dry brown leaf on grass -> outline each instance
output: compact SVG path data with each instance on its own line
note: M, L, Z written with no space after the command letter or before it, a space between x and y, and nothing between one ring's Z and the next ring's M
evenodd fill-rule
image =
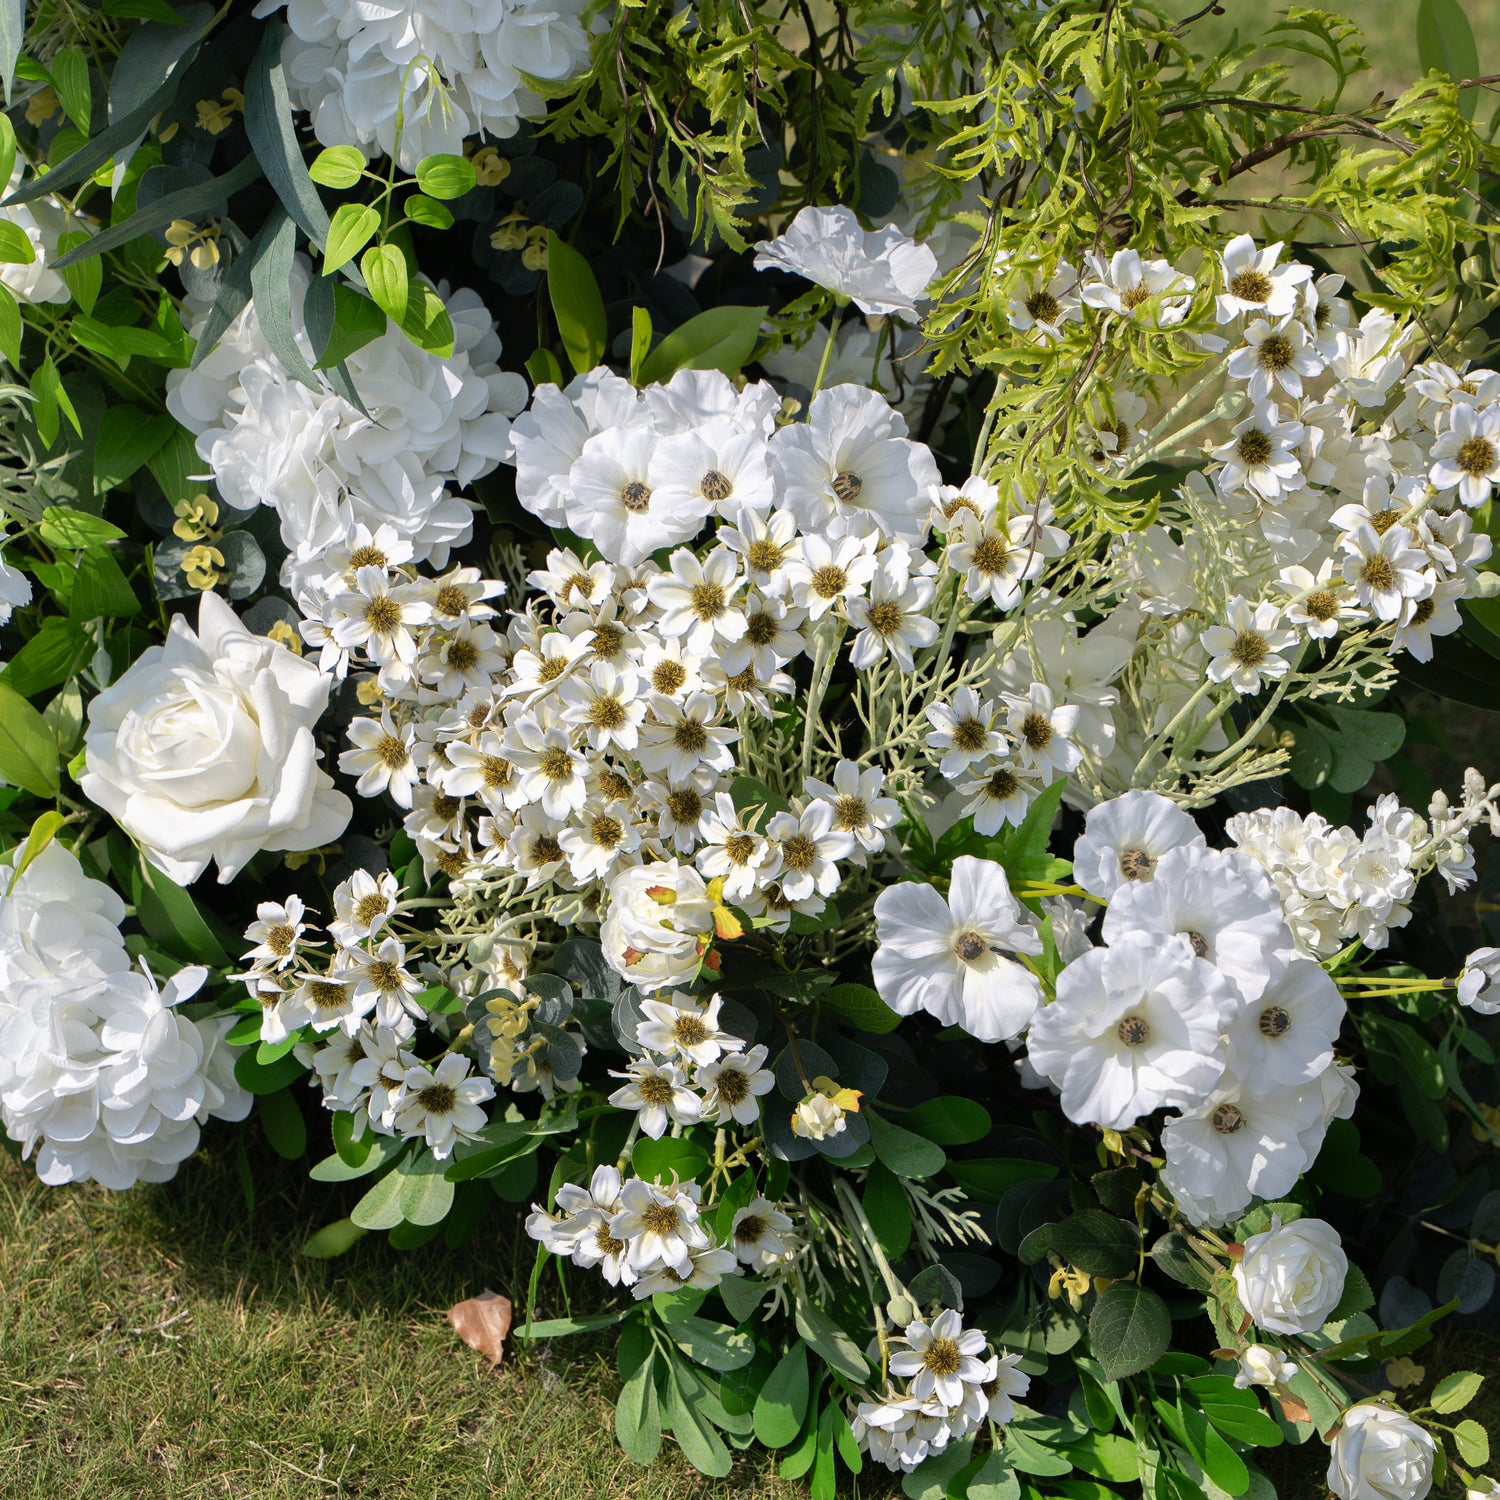
M509 1298L485 1288L477 1296L458 1303L448 1311L448 1319L464 1342L488 1358L492 1367L498 1366L503 1358L505 1341L512 1325L513 1307Z

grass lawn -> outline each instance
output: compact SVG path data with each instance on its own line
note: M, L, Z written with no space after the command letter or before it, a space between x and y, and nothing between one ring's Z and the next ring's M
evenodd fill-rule
M726 1495L785 1500L804 1491L768 1475L763 1459L748 1455L727 1482L705 1481L672 1451L648 1471L633 1466L615 1445L611 1403L618 1385L606 1341L553 1346L497 1373L459 1340L445 1318L446 1308L486 1286L510 1293L532 1264L530 1250L496 1234L521 1235L519 1213L498 1211L473 1245L458 1254L430 1246L404 1255L374 1235L336 1263L310 1262L298 1250L309 1229L345 1211L331 1190L306 1182L306 1165L277 1162L252 1139L258 1207L247 1215L225 1131L170 1184L123 1195L40 1188L30 1170L0 1151L0 1495L6 1500L198 1500L329 1496L395 1500L527 1495L549 1500L705 1500Z

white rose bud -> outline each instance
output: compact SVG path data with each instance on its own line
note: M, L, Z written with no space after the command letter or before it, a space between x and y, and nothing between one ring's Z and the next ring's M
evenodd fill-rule
M1327 1222L1309 1217L1285 1226L1274 1216L1271 1228L1245 1241L1243 1258L1234 1266L1233 1276L1241 1302L1256 1325L1268 1331L1293 1335L1321 1328L1342 1296L1348 1265L1336 1231Z
M87 770L79 782L87 798L105 810L140 844L149 862L182 886L198 878L212 860L217 863L220 883L227 883L258 851L305 851L329 843L344 831L352 806L320 766L312 728L327 706L331 680L311 661L245 628L226 601L207 591L201 597L197 634L180 615L174 619L164 647L149 647L117 681L91 702L86 736Z
M693 867L671 859L628 868L615 875L609 886L608 912L599 932L605 960L628 982L647 992L687 985L696 975L701 958L700 941L714 933L714 911L703 879Z
M1235 1387L1242 1389L1257 1386L1271 1388L1288 1381L1298 1372L1296 1362L1283 1360L1281 1352L1261 1344L1250 1344L1240 1356L1240 1368L1234 1379Z
M793 1133L799 1137L819 1141L840 1133L847 1127L844 1113L834 1101L822 1094L814 1093L803 1099L794 1112L792 1118Z
M1431 1490L1435 1445L1430 1435L1400 1411L1369 1401L1352 1406L1344 1415L1342 1426L1332 1441L1326 1483L1341 1500L1422 1500Z

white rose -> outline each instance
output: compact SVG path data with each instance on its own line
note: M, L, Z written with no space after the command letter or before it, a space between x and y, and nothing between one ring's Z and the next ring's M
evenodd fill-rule
M151 647L91 704L85 741L88 770L79 780L86 797L104 809L141 845L149 862L186 886L216 860L220 883L227 883L259 850L298 851L319 847L337 837L348 823L352 805L321 768L311 729L327 705L330 681L313 662L245 629L229 605L211 592L201 597L198 633L177 616L163 647Z
M1422 1500L1431 1490L1435 1444L1430 1435L1400 1411L1371 1402L1361 1402L1344 1413L1343 1425L1331 1442L1327 1485L1342 1500Z
M1283 1360L1280 1351L1261 1344L1250 1344L1240 1356L1240 1367L1234 1378L1236 1388L1244 1389L1254 1386L1273 1387L1288 1381L1296 1374L1298 1368L1295 1362Z
M1270 1229L1245 1241L1243 1257L1232 1270L1240 1301L1258 1327L1281 1334L1296 1334L1320 1329L1341 1298L1349 1265L1336 1232L1326 1221L1307 1217L1285 1227L1275 1216Z
M647 992L688 984L696 974L700 960L700 940L711 938L714 928L713 910L704 882L696 870L673 859L625 869L614 877L609 888L609 912L600 929L600 940L607 962L630 983Z
M792 1128L794 1135L817 1141L839 1134L846 1128L845 1114L833 1100L822 1094L814 1093L803 1099L798 1105L792 1116Z

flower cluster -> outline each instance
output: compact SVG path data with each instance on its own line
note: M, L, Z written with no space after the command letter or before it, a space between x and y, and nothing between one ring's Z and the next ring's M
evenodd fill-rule
M1027 1394L1030 1378L1016 1368L1021 1356L985 1354L986 1339L979 1329L963 1329L960 1313L948 1308L929 1323L917 1318L906 1326L904 1336L891 1340L897 1350L888 1361L891 1375L908 1379L905 1391L888 1393L882 1399L860 1400L852 1426L860 1448L892 1470L911 1471L926 1458L988 1423L1004 1426L1016 1415L1013 1398Z
M500 340L478 294L438 288L454 327L454 352L447 359L418 349L394 326L350 354L344 363L360 405L331 390L299 380L279 361L252 302L240 313L211 353L193 369L170 372L167 408L193 435L226 503L241 510L273 507L289 554L281 580L296 596L318 584L326 555L346 541L355 526L391 528L414 560L440 566L472 533L473 503L456 494L495 467L508 451L510 419L525 402L524 378L499 370ZM298 349L309 367L316 357L303 315L312 268L300 257L292 267L289 314ZM190 326L199 333L208 314L204 310Z
M52 842L23 869L0 901L0 1122L26 1155L36 1154L38 1177L48 1184L93 1181L121 1190L141 1181L166 1181L198 1147L200 1126L211 1117L241 1121L249 1112L253 1099L234 1080L232 1054L222 1043L231 1021L221 1018L192 1020L178 1008L198 991L208 975L204 967L186 967L160 985L147 967L134 968L119 929L125 906L107 884L87 876L75 855Z
M522 120L543 115L545 107L527 79L563 80L586 65L588 49L583 0L507 0L495 6L472 0L419 0L415 3L366 4L348 0L259 0L253 14L268 17L285 7L289 29L282 47L282 62L296 107L310 111L315 135L325 146L354 145L370 155L392 155L408 170L426 156L460 153L466 139L483 134L504 138L515 134Z

